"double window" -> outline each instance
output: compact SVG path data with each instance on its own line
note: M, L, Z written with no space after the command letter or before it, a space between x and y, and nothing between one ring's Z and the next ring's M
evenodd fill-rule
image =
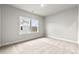
M33 33L39 32L39 21L36 19L31 18L27 17L25 17L21 16L20 19L20 34L24 34Z

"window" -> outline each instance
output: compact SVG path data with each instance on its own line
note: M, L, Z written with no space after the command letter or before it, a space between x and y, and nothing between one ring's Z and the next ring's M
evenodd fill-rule
M39 21L38 20L27 17L22 17L21 15L20 20L20 34L24 34L31 33L39 32Z
M31 22L31 31L34 32L39 32L39 28L38 30L39 27L38 20L32 19Z

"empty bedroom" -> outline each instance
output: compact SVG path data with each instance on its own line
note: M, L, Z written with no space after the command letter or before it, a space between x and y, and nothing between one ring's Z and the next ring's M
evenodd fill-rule
M77 4L0 4L0 54L78 54L79 52L79 36L78 38L79 32L79 5Z

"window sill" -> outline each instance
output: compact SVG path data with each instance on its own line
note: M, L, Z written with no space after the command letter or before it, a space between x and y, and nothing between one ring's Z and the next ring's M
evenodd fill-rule
M19 35L25 35L34 34L38 34L40 32L32 32L30 33L19 33Z

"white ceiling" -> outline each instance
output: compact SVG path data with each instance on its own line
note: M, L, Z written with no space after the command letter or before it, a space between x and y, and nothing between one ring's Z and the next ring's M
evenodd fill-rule
M78 5L72 4L44 4L44 7L41 7L41 4L13 4L10 6L13 6L17 8L19 8L32 13L42 16L46 16L59 12L64 10L70 8L76 7Z

